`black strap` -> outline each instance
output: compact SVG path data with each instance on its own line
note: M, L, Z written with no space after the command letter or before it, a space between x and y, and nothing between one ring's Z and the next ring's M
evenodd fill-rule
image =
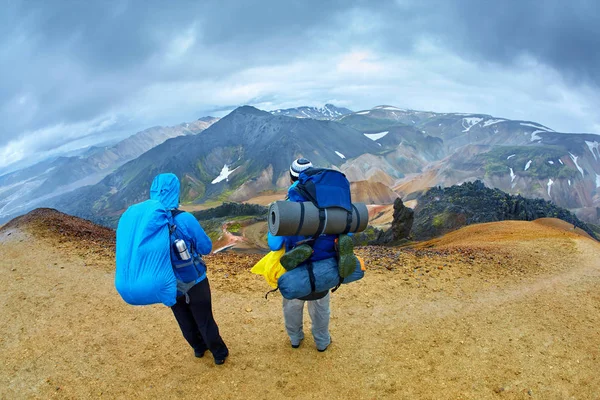
M356 206L352 203L352 207L355 212L356 210L356 214L357 222L355 230L358 230L360 225L360 214Z
M308 262L307 267L306 267L308 272L311 289L311 293L315 292L316 288L315 283L315 279L312 262Z
M312 239L316 240L323 232L322 232L324 228L326 218L325 209L321 208L319 208L319 225L317 231L313 236Z
M171 214L173 218L174 218L178 215L184 212L183 210L180 210L176 208L175 208L171 210Z
M268 295L271 293L273 293L279 290L279 287L276 287L275 289L268 291L265 295L265 299L268 299Z
M347 211L347 215L346 226L342 234L346 234L350 231L352 222L352 213L351 211Z
M295 234L295 236L298 236L303 226L305 214L305 207L303 202L300 202L301 212L299 225L297 230Z
M340 276L339 278L339 282L338 283L335 287L335 288L332 289L332 293L336 291L339 288L343 282L344 278Z
M170 209L171 216L174 222L176 216L184 212L184 211L175 208L171 210ZM175 233L177 226L174 224L169 226L170 234L171 234Z

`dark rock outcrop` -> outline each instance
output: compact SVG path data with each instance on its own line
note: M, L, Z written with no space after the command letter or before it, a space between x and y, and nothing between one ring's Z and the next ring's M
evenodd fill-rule
M202 211L192 212L192 213L199 221L203 221L216 218L222 218L227 217L231 218L241 216L255 216L266 217L268 211L268 207L255 204L226 202L219 206Z
M394 203L393 221L390 229L384 233L378 241L382 244L388 244L396 242L402 239L406 239L409 237L414 221L414 212L412 209L405 206L400 198L397 198Z
M595 237L593 230L569 211L543 199L528 199L519 195L515 196L507 194L498 189L488 189L480 180L446 188L437 187L431 188L420 197L415 212L415 226L413 232L413 237L418 240L426 240L449 232L470 224L510 220L521 220L530 221L540 218L551 217L560 219L570 223Z

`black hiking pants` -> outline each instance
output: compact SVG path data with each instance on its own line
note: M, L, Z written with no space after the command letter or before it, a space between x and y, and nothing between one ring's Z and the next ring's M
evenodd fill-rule
M210 350L215 360L224 359L228 354L228 349L220 335L218 327L214 319L212 311L211 294L208 277L191 288L188 292L189 302L187 305L185 296L181 296L177 298L177 303L171 307L177 321L184 337L195 351L195 352L203 354L206 350Z

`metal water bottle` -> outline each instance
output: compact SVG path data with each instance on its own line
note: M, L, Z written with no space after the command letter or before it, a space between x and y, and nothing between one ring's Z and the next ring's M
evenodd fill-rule
M191 257L184 240L180 239L176 239L174 243L179 259L185 261L185 260L189 260Z

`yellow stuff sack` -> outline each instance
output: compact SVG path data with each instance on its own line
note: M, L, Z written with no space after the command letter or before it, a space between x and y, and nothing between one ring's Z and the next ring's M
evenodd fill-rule
M285 253L285 246L281 249L276 251L271 251L260 260L252 267L251 272L255 274L262 275L271 287L276 288L279 277L286 272L285 268L281 265L280 260Z

